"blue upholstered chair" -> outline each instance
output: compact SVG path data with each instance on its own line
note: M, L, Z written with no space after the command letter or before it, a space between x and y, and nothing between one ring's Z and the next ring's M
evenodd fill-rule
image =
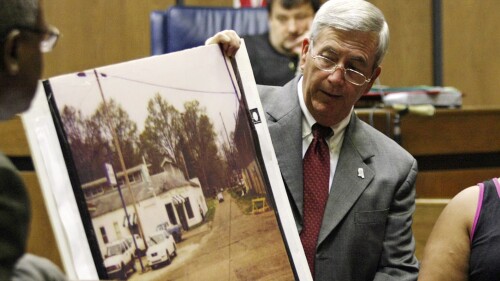
M233 29L241 36L262 33L268 31L268 14L266 8L241 8L237 9L233 8L208 7L179 6L175 5L165 11L154 11L150 14L151 34L151 49L152 55L163 54L203 45L206 39L218 32L227 29Z

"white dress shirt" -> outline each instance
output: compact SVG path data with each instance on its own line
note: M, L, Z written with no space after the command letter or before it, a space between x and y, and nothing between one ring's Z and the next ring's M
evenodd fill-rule
M345 129L349 123L353 111L353 107L347 117L337 124L331 127L334 133L327 141L330 153L330 167L329 188L331 188L341 149L344 137ZM316 122L316 121L311 114L307 108L304 101L302 89L302 77L298 83L298 94L299 102L302 112L302 156L303 158L313 138L311 128Z

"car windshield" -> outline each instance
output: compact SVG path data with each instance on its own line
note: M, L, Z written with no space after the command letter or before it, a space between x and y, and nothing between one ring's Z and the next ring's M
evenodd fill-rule
M116 245L111 245L107 247L107 256L112 256L121 254L121 249L120 244L114 244Z
M167 222L163 222L165 223L160 224L157 226L157 230L165 230L169 227L169 223Z
M151 236L149 241L151 245L158 244L162 242L164 239L165 241L165 236L162 234L159 234Z

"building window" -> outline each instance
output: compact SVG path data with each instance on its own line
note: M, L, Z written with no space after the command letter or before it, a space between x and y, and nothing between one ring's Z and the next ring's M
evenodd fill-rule
M113 224L115 231L117 239L121 239L122 237L121 229L118 223L119 222L114 222Z
M194 217L194 216L191 204L190 203L189 197L186 197L185 200L185 207L188 215L188 219L189 217L190 219Z
M103 227L100 227L100 231L104 244L107 244L109 242L106 232L105 227L101 226Z

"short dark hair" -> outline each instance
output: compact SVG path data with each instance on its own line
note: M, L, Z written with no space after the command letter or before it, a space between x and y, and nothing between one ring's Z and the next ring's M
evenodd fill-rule
M38 12L39 8L39 4L38 0L0 0L0 41L3 41L4 38L11 29L18 25L29 26L34 26L37 21Z
M324 0L269 0L267 2L267 9L270 16L271 12L271 11L273 3L275 1L279 2L280 5L286 9L291 9L304 4L311 4L315 13L316 13L319 8Z
M36 24L39 10L39 4L38 0L0 0L0 50L3 54L4 46L4 42L8 33L16 26L20 25L27 26L33 26ZM3 58L4 57L0 56L0 71L3 71Z

